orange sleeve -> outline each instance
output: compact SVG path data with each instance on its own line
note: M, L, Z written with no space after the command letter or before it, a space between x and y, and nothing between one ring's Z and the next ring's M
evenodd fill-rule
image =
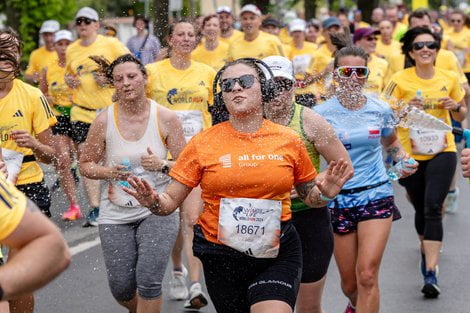
M307 182L313 179L318 175L312 163L305 146L299 137L294 144L298 147L298 157L295 161L294 176L294 184L297 184Z
M194 188L198 186L202 177L202 169L200 164L196 147L195 141L193 138L186 146L182 152L179 156L176 162L172 168L170 172L170 176L181 183L190 187Z

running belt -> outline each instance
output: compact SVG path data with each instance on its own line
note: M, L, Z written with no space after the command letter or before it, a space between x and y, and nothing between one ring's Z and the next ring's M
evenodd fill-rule
M348 189L342 189L339 193L339 194L344 195L350 195L356 193L362 192L363 191L372 189L388 183L388 180L384 181L374 184L360 187Z

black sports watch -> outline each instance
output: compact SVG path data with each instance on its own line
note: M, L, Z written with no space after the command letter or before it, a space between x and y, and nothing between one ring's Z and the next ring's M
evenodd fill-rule
M167 160L162 160L162 165L160 171L164 174L168 174L170 170L170 168Z

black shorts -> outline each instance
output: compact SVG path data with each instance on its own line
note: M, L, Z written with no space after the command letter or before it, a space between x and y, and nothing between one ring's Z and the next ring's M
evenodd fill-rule
M51 196L50 192L48 188L43 179L43 181L36 183L32 183L21 185L15 186L28 197L32 201L36 204L39 208L47 217L51 217L50 207L51 205Z
M237 251L227 246L212 243L206 240L199 225L195 225L194 229L193 252L202 262L206 284L211 299L217 312L245 313L250 311L251 306L261 301L276 300L282 301L290 305L294 309L302 271L302 265L301 244L294 225L290 222L282 222L281 227L280 252L277 258L254 258Z
M56 116L58 122L52 127L52 133L55 135L59 135L66 136L71 138L72 136L72 125L70 121L70 116L62 115L58 116Z
M320 280L326 275L333 252L334 247L333 230L332 230L330 213L327 207L321 208L314 208L292 213L292 220L299 235L302 247L303 265L302 276L301 283L312 283Z
M71 137L74 142L78 144L85 142L86 139L88 134L89 129L91 125L92 124L78 121L74 121L71 123L72 127L72 135Z

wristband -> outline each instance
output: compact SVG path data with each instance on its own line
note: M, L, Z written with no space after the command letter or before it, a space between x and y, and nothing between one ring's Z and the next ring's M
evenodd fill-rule
M456 112L456 113L460 112L461 106L460 102L455 110L454 108L452 111L452 112Z
M324 194L320 192L320 199L326 202L334 201L333 200L337 197L332 198L326 197L328 196L322 195Z

